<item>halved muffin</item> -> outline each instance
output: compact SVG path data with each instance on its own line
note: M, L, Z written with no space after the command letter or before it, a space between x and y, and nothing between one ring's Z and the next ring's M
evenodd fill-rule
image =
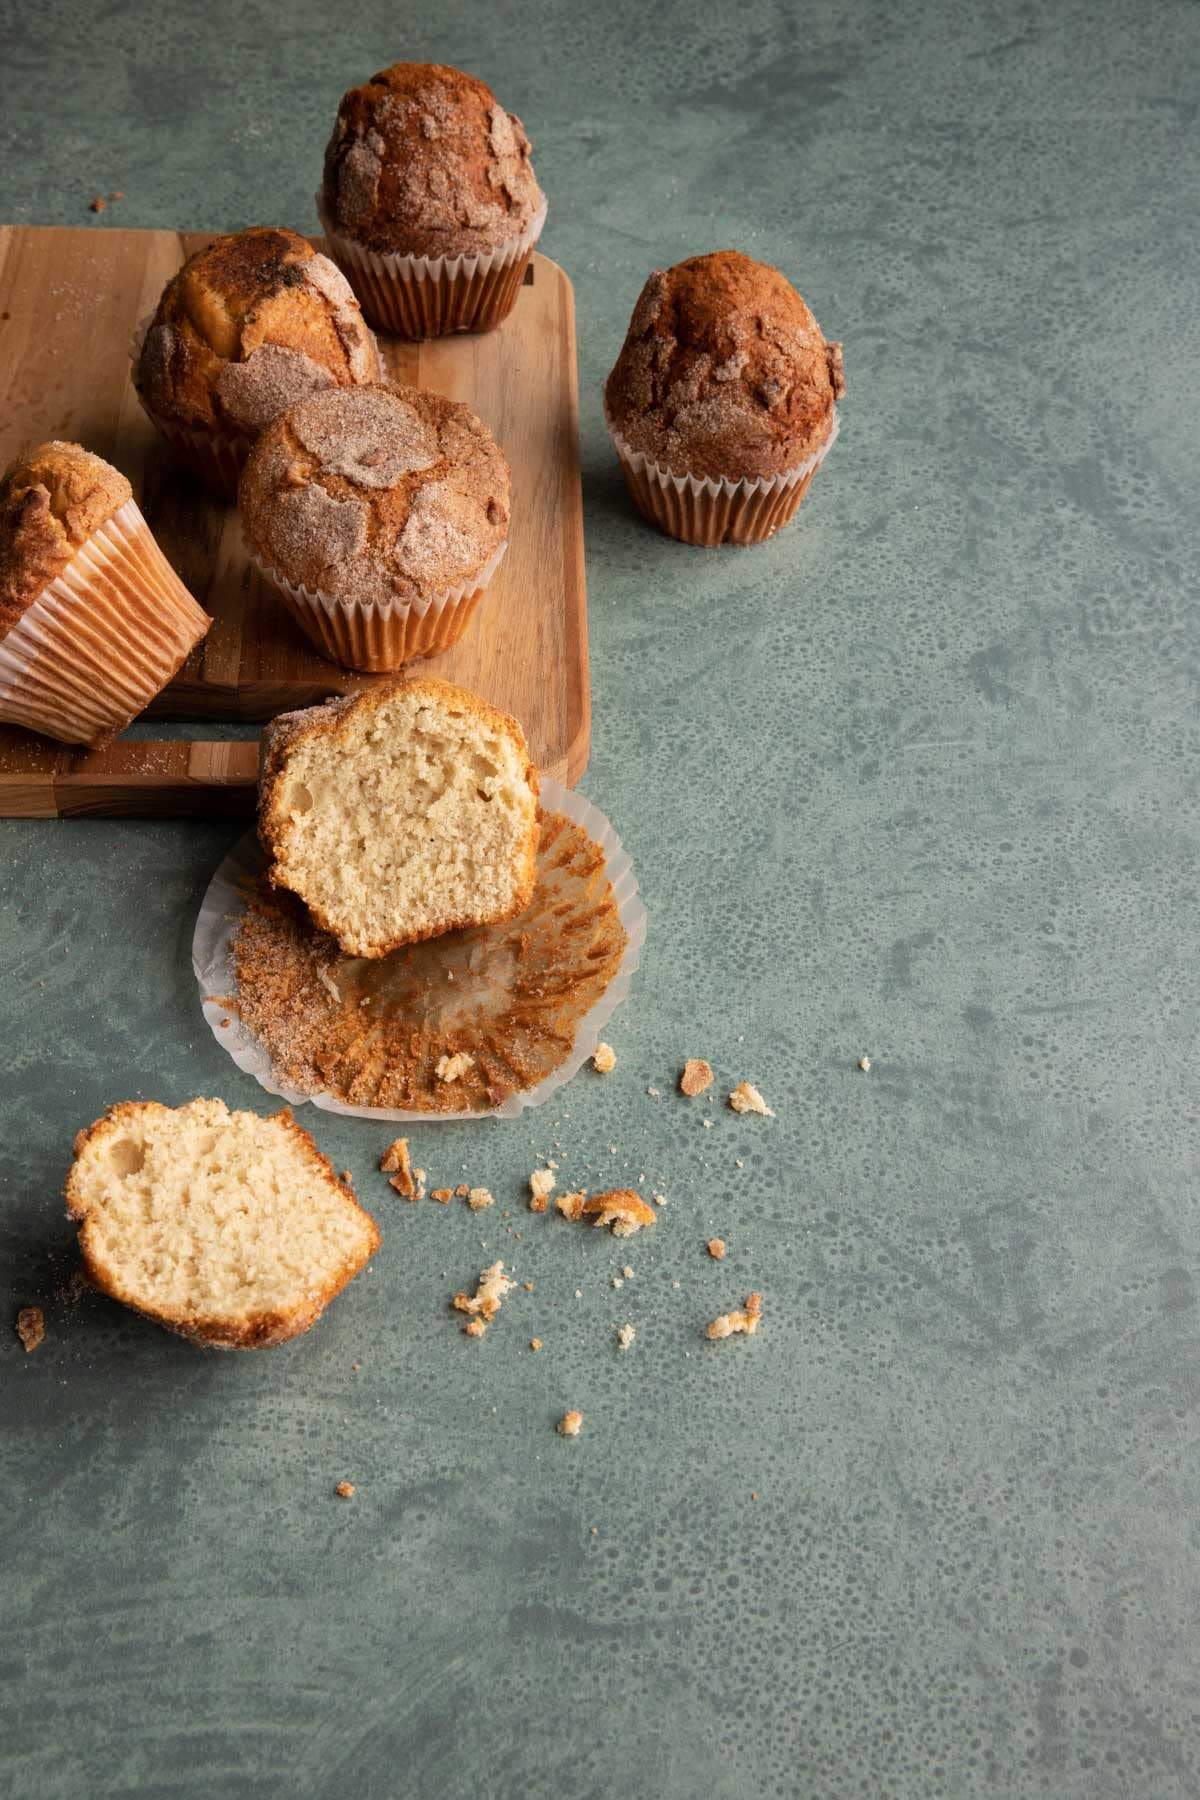
M534 889L538 835L538 780L519 724L469 691L432 677L374 685L355 695L277 718L264 734L259 794L259 835L271 859L270 880L300 897L314 919L349 955L379 958L397 947L459 928L505 921L525 908Z
M287 1109L266 1118L247 1112L231 1112L221 1100L199 1099L174 1109L152 1102L121 1102L78 1136L66 1187L67 1211L80 1221L79 1239L86 1274L104 1293L197 1343L247 1350L280 1343L311 1328L329 1302L365 1265L381 1243L377 1226Z

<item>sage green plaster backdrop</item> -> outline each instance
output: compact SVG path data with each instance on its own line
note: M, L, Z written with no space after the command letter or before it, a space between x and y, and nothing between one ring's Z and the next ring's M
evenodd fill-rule
M44 1300L50 1335L33 1357L0 1332L2 1581L0 1791L29 1800L156 1796L455 1797L1194 1796L1200 1787L1198 1239L1197 379L1200 374L1200 10L1179 2L597 4L44 3L1 8L0 216L9 221L225 229L274 220L309 228L322 147L341 88L395 57L443 59L483 74L528 124L551 211L542 247L571 273L579 315L595 737L585 785L631 848L652 922L642 970L610 1033L620 1061L526 1122L414 1131L430 1179L488 1184L496 1211L403 1205L374 1169L388 1129L304 1114L383 1224L382 1253L309 1337L256 1357L205 1355L102 1301L54 1298L72 1263L60 1192L73 1132L116 1098L266 1100L213 1042L198 1009L188 947L200 895L235 833L212 823L0 825L0 1282L8 1307ZM650 268L731 243L784 268L847 353L842 435L791 530L757 551L696 552L660 539L633 518L604 436L598 390ZM669 1195L655 1231L626 1244L524 1212L524 1178L549 1153L573 1184L631 1180ZM460 1335L447 1298L499 1254L526 1280L481 1344ZM759 1084L778 1116L748 1119L673 1092L684 1055ZM766 1300L758 1337L708 1345L704 1322L757 1288ZM578 1442L552 1429L568 1405L587 1415ZM97 219L87 201L118 188L126 197Z

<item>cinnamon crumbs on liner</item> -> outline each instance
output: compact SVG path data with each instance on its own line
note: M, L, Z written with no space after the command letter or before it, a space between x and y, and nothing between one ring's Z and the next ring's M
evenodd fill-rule
M738 1333L749 1335L756 1333L762 1316L762 1296L756 1292L747 1297L744 1308L720 1315L708 1324L706 1336L712 1340L722 1339Z

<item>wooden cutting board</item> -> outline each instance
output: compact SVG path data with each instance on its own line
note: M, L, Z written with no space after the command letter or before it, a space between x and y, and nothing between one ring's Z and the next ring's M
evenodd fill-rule
M208 236L161 231L0 227L0 466L25 446L53 437L77 440L123 469L165 553L215 622L203 643L146 716L196 720L259 720L380 679L341 670L316 654L245 557L236 510L213 500L173 463L140 409L129 379L129 348L134 326L154 308L165 281ZM414 344L379 338L390 375L464 401L487 422L510 461L513 491L512 526L507 554L460 645L420 665L474 689L520 719L540 768L573 786L588 759L590 715L573 291L558 265L536 254L513 315L494 333ZM240 814L252 811L258 744L194 738L166 742L120 740L96 752L72 752L26 732L0 726L0 816Z

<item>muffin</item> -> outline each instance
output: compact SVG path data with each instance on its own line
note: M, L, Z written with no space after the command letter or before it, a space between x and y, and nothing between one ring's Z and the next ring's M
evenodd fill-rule
M70 442L50 442L20 455L0 477L0 718L68 743L92 746L127 725L170 680L211 624L163 555L135 503L126 477L99 457Z
M534 888L538 834L538 780L519 724L471 692L439 679L427 677L373 685L355 695L277 719L264 733L259 796L259 836L271 859L270 881L298 895L319 927L330 933L349 956L378 958L401 946L458 929L508 920L527 906Z
M509 518L508 463L486 428L466 407L427 391L383 385L325 391L293 407L263 432L248 460L238 493L247 545L263 573L274 582L318 651L346 667L379 672L446 649L461 637L506 547Z
M378 328L411 339L494 329L512 310L546 215L546 203L530 163L530 146L520 120L506 112L483 81L441 64L396 63L344 95L325 157L323 186L318 205L330 252L351 281L368 319Z
M134 382L144 410L181 457L216 493L234 499L241 468L256 435L282 411L311 393L376 381L381 373L377 347L349 285L333 263L290 229L261 227L218 238L187 261L166 286L136 356Z
M605 388L605 415L632 498L643 515L673 537L692 544L755 543L768 538L792 517L837 432L836 401L844 391L841 344L828 342L799 294L780 272L733 250L693 258L651 275L639 297L625 341Z
M230 1111L221 1100L198 1099L174 1109L152 1102L122 1102L78 1136L65 1190L68 1212L80 1222L79 1239L85 1273L100 1291L198 1344L249 1350L281 1343L309 1329L331 1301L366 1264L382 1242L377 1227L309 1135L285 1109L269 1117Z

